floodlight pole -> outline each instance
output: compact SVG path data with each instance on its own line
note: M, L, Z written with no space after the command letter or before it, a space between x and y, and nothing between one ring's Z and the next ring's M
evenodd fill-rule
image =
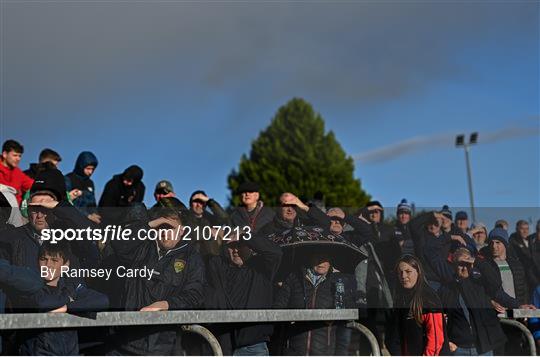
M469 155L469 150L470 146L471 145L467 144L462 145L464 146L465 155L467 171L468 185L470 201L472 217L472 222L476 222L475 208L474 203L473 195L472 180L471 169Z

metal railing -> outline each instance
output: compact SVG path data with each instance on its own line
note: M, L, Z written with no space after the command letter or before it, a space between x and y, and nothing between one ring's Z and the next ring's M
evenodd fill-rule
M100 312L95 314L95 318L84 317L63 313L40 313L0 314L0 330L75 328L115 326L172 325L179 325L182 331L199 334L209 343L214 355L222 355L221 347L215 336L200 324L241 323L263 322L322 321L348 321L347 327L356 330L365 336L370 344L372 355L381 356L381 350L376 338L367 327L358 323L358 309L286 309L284 310L197 310L146 312L135 311L131 312ZM523 318L540 317L540 310L515 309L499 315L501 323L517 328L526 336L528 342L531 355L536 355L536 345L532 335L525 325L512 319Z
M202 324L272 322L327 321L349 321L347 327L354 329L365 335L369 342L372 350L372 355L380 356L380 350L375 336L364 326L356 322L358 315L358 309L288 309L284 310L202 310L143 312L138 311L128 312L100 312L95 314L95 318L84 317L63 313L38 313L0 314L0 330L38 329L77 328L115 326L171 325L179 325L182 331L199 334L208 342L212 349L214 355L222 355L222 349L216 337L206 328L200 325Z

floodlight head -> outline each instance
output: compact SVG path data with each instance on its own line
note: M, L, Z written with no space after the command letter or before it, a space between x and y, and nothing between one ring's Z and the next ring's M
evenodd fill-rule
M456 140L455 143L456 147L464 146L464 135L462 134L456 136Z
M478 134L479 133L475 132L471 134L469 140L469 144L475 144L477 143L478 135Z

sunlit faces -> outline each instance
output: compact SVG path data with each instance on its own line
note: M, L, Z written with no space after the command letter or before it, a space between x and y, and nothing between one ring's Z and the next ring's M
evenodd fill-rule
M242 204L248 207L255 207L259 199L259 193L257 192L243 192L241 195Z
M517 227L517 231L519 235L522 239L526 239L528 237L529 233L529 225L526 223L522 223Z
M457 227L464 232L466 232L468 228L469 224L468 220L466 219L460 219L456 221L456 223Z
M286 221L290 222L294 221L297 215L297 213L293 205L282 205L280 208L281 218Z
M169 250L174 248L178 243L180 241L183 234L183 228L180 221L171 219L171 224L165 224L158 227L159 235L158 244L161 250Z
M440 234L441 230L441 224L439 219L437 219L437 220L427 225L427 230L434 235L437 236Z
M245 244L234 243L230 243L227 249L231 262L235 265L239 267L243 266L246 261L253 255L253 251Z
M411 216L410 212L402 210L400 211L399 211L397 216L398 220L401 224L406 224L410 221L411 217Z
M205 203L201 200L196 199L191 202L191 210L196 214L194 215L200 216L204 213L206 205L206 203Z
M479 231L474 233L473 235L474 241L480 244L484 243L486 241L487 237L486 231L483 229Z
M38 263L42 272L42 276L44 280L48 283L54 283L60 278L63 265L64 266L69 267L69 260L65 260L59 255L53 255L46 253L39 257ZM48 269L43 269L42 267L46 267Z
M443 215L442 214L442 219L441 224L442 228L446 231L450 230L452 225L452 221L451 218L447 217Z
M505 258L506 256L506 248L504 244L500 241L495 239L491 241L491 246L492 254L494 258Z
M414 288L418 280L419 272L411 265L405 262L400 262L397 269L398 278L399 282L404 289L410 289Z
M41 232L41 230L49 228L47 218L49 210L38 206L31 206L29 209L29 217L30 223L34 228L37 232ZM42 203L51 202L55 201L55 199L49 195L45 194L36 194L31 198L30 203L38 204Z
M85 176L89 177L93 174L95 170L95 166L91 165L87 165L89 166L84 167L83 172Z
M330 217L331 222L330 229L331 233L339 235L343 233L343 229L345 214L343 210L339 208L332 208L327 211L327 216Z
M375 223L379 223L381 222L382 212L383 211L378 208L368 208L369 212L369 217L370 221Z
M2 152L2 158L4 162L9 168L13 168L18 167L22 157L22 153L20 153L16 152L12 150L8 152L5 152L7 151Z

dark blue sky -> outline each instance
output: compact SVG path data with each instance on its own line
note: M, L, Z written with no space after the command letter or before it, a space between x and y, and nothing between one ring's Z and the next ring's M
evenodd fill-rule
M266 127L278 108L296 95L310 101L349 154L357 159L355 175L361 179L365 189L386 206L394 206L403 196L421 206L468 206L464 153L452 145L456 133L480 132L479 144L471 150L476 204L483 207L538 207L540 203L539 88L539 4L535 2L381 2L294 3L274 2L251 3L137 2L27 2L3 1L1 5L2 96L0 136L19 140L26 146L23 167L36 160L40 150L48 146L60 152L64 159L60 169L69 172L79 151L91 150L101 159L95 178L99 194L107 179L134 162L144 168L148 204L156 181L169 178L184 201L194 189L203 189L224 204L227 196L226 177L237 164L242 153L248 153L251 141Z

